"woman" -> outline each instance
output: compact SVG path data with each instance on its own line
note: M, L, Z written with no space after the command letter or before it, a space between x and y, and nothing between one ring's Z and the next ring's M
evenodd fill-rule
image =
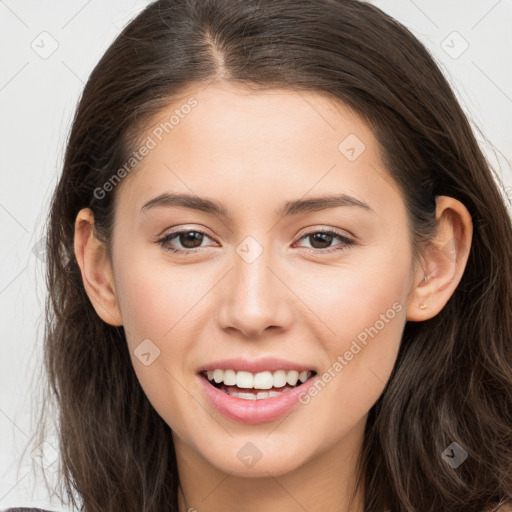
M49 295L45 353L51 394L57 398L63 477L68 499L87 511L226 511L505 511L512 498L512 229L504 202L456 98L428 52L408 30L372 5L354 0L207 0L160 0L150 5L124 29L93 71L78 106L48 224Z

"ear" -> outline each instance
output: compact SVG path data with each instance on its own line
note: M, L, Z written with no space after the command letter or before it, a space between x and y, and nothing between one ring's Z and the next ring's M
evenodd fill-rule
M427 245L422 253L422 264L418 266L415 277L415 287L412 291L407 311L407 320L416 321L423 321L431 318L438 314L448 301L455 290L461 279L468 259L472 240L473 228L471 216L465 206L459 201L453 198L445 196L436 196L436 216L437 230L435 236Z
M111 264L106 251L106 245L97 239L94 227L94 213L88 208L84 208L78 212L75 222L74 243L75 255L81 274L85 290L91 302L99 317L105 322L114 326L119 326L123 324L121 313L117 300Z

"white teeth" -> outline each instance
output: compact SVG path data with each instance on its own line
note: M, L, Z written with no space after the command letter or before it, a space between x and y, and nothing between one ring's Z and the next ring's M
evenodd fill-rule
M287 374L287 383L292 386L295 386L298 380L299 376L299 372L297 371L289 371Z
M298 382L303 383L312 375L312 371L305 371L299 372L295 370L290 371L278 370L273 372L265 371L254 374L247 371L235 371L231 369L226 370L218 369L206 371L208 380L213 381L218 384L222 383L228 386L236 386L243 389L252 389L269 390L272 388L281 388L287 385L294 387ZM276 393L275 391L270 393Z
M246 392L247 393L241 392L234 392L230 393L230 397L231 396L248 400L256 400L257 397L256 396L254 393Z
M237 381L237 377L236 373L232 370L225 370L224 373L224 378L223 380L225 385L236 385Z
M282 387L286 385L287 381L287 375L285 371L283 370L278 370L273 373L274 388L275 387Z
M254 377L252 373L245 371L238 371L240 372L236 372L236 386L240 388L253 388L253 385ZM229 372L229 370L226 371Z
M256 389L270 389L274 386L273 374L269 371L266 371L255 374L254 378L253 387Z
M294 388L288 386L279 391L260 391L256 392L240 391L230 390L228 394L227 390L226 393L233 397L240 398L247 400L260 400L274 397L278 396Z

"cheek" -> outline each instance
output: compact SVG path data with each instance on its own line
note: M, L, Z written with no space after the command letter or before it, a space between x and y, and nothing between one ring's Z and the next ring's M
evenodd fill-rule
M406 248L402 253L393 252L390 246L387 251L381 248L375 251L369 251L355 263L343 268L330 269L324 274L317 272L314 278L301 280L301 293L312 289L308 296L308 305L314 304L314 311L320 320L315 322L318 327L317 335L321 339L327 362L318 377L318 382L303 399L302 403L315 410L314 414L306 415L305 420L316 419L307 427L313 430L322 424L331 424L328 435L333 435L332 440L360 421L378 399L388 381L396 360L406 319L406 300L410 284L409 277L411 255Z
M152 260L148 255L137 255L134 250L129 257L116 264L116 288L129 350L135 372L143 389L157 411L162 414L170 410L179 410L184 405L180 403L180 385L183 381L183 375L190 371L192 363L190 359L194 352L194 346L204 330L204 321L211 317L205 314L205 309L209 304L207 296L215 282L216 274L211 271L201 273L192 266L173 266L160 255L159 261ZM144 358L143 353L151 354Z
M192 267L173 268L167 263L157 262L132 254L131 257L117 266L116 286L126 334L127 342L133 367L141 387L154 408L161 417L178 432L186 431L184 420L190 407L189 394L183 392L183 385L189 386L183 379L184 372L191 364L189 360L193 345L201 330L200 320L204 304L201 299L210 287L205 276L199 280L194 278ZM149 353L148 357L144 358L144 353Z
M190 322L190 318L197 314L201 309L201 300L211 287L207 274L192 271L192 266L184 267L172 266L160 258L160 262L152 261L147 257L133 258L119 266L118 278L116 282L116 287L125 329L135 337L147 337L164 342L172 337L173 333L180 328L181 322Z
M293 285L296 293L308 307L317 320L311 324L318 326L317 336L332 357L349 349L350 341L357 337L362 342L377 334L396 343L399 339L404 322L407 298L410 291L410 276L412 265L412 255L407 245L397 250L393 243L360 249L337 265L310 266L294 272ZM292 275L287 276L291 283Z

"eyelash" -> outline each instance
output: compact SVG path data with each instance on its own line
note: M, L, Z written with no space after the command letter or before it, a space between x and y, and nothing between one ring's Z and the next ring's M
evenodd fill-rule
M337 249L331 249L327 250L321 249L301 248L306 250L306 252L314 254L340 252L355 244L354 241L335 231L320 229L304 234L299 240L299 241L310 236L317 234L324 234L332 236L343 242L333 247L340 247ZM156 242L167 250L175 254L185 255L189 255L196 252L200 247L192 249L182 250L184 249L174 249L165 245L181 234L191 232L200 234L210 238L205 232L194 229L177 231L167 234Z

